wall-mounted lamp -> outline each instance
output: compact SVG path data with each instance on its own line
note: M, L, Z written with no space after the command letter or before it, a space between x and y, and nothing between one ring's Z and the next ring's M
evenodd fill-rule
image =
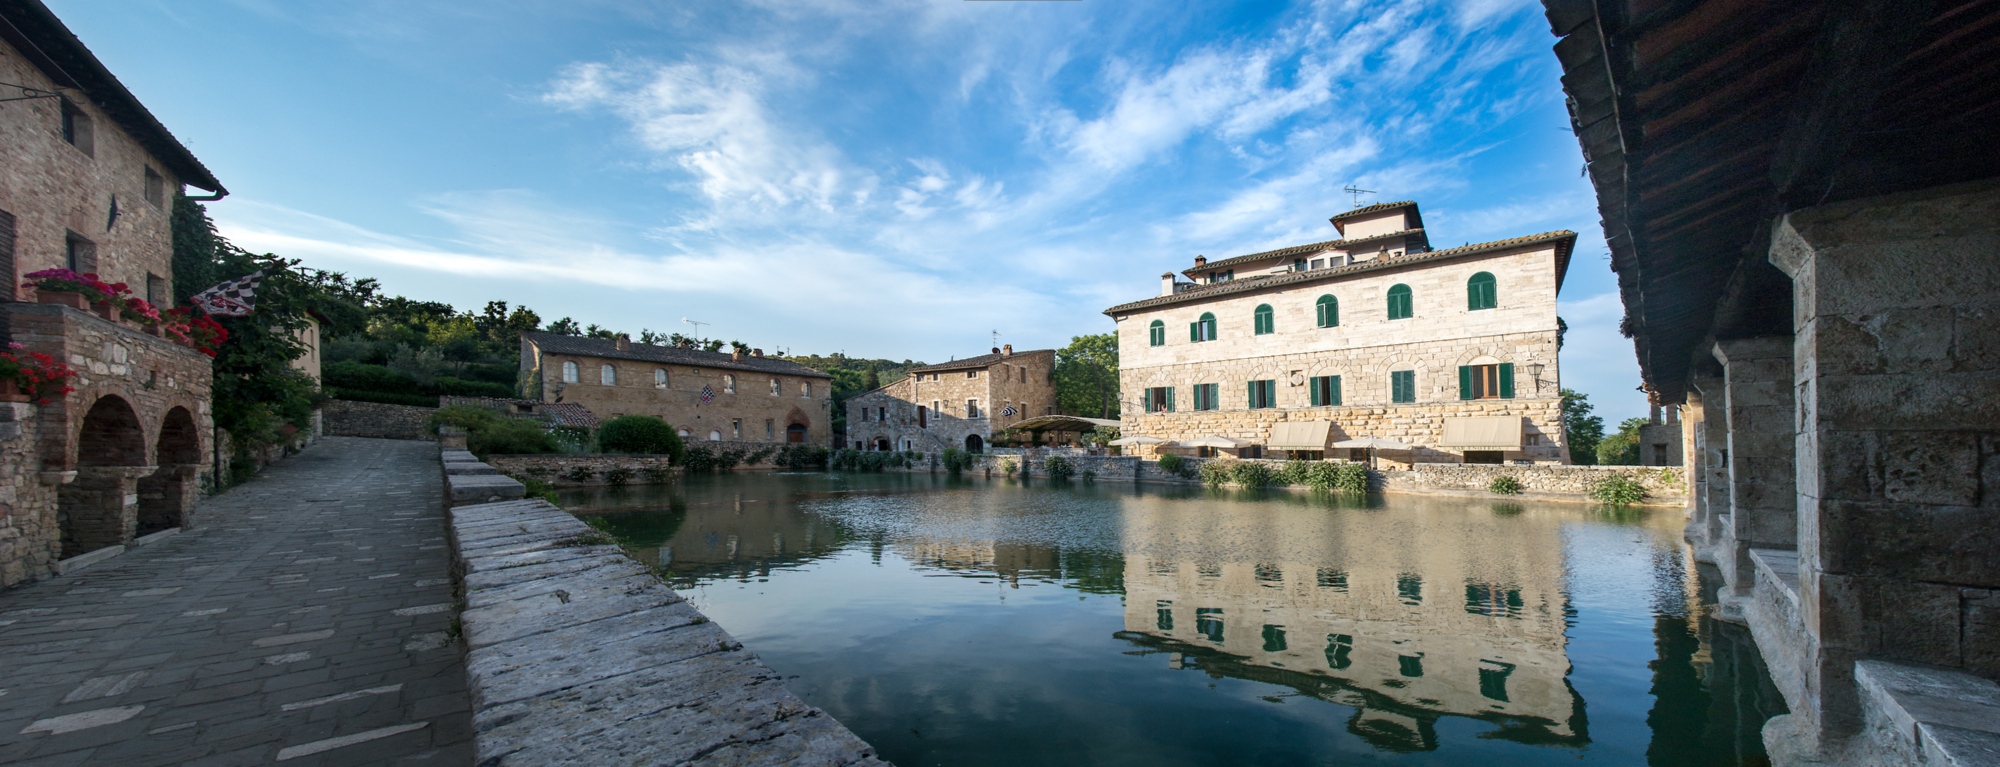
M1528 363L1523 366L1525 370L1535 382L1537 395L1539 393L1544 383L1540 376L1545 367L1542 363L1534 362L1536 363Z

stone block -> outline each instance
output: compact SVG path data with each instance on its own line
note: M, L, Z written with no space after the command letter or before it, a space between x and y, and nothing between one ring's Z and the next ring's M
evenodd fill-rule
M525 497L525 485L511 478L497 475L454 475L447 478L451 502L456 503L469 503L490 502L494 500L517 499Z
M1850 502L1824 501L1819 504L1818 532L1822 567L1829 572L1899 578L1982 587L2000 587L2000 559L1991 555L2000 548L2000 515L1975 507L1927 507L1881 502Z
M1824 647L1841 649L1857 655L1956 667L1960 661L1960 595L1957 587L1897 579L1854 576L1821 573L1817 600L1819 637Z
M1993 677L2000 676L2000 589L1965 589L1961 591L1963 668L1972 673Z
M1897 502L1942 505L1969 505L1977 501L1980 482L1979 469L1980 447L1977 435L1968 432L1916 431L1881 432L1878 444L1881 451L1874 456L1879 462L1884 497Z
M485 463L474 461L447 461L442 464L447 475L495 475L500 474L499 470Z
M1877 740L1889 740L1887 752L1906 756L1922 750L1927 764L1942 765L1996 764L2000 758L2000 683L1958 672L1878 660L1857 661L1855 677L1866 709L1881 720L1872 733Z
M1990 304L1962 305L1956 307L1951 354L1954 370L1958 372L2000 371L2000 306Z
M2000 431L2000 376L1989 372L1861 376L1821 376L1816 382L1816 407L1818 428L1855 431L1936 428L1942 430L1969 430Z

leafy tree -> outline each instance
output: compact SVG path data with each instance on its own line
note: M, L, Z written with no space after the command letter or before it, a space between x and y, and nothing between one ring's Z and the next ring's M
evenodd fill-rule
M674 428L658 417L646 415L627 415L612 419L601 426L599 433L599 445L605 452L616 452L669 455L674 463L679 463L685 458L686 450L684 443Z
M1633 417L1621 422L1616 433L1606 437L1597 445L1595 452L1598 465L1638 465L1640 461L1640 444L1639 429L1649 424L1649 419L1642 417Z
M575 321L568 317L564 317L548 325L547 332L564 335L577 336L583 335L583 331Z
M1585 394L1565 388L1560 390L1560 408L1572 464L1583 465L1592 465L1596 464L1598 444L1604 439L1604 424L1602 418L1592 414L1594 409Z
M1115 333L1075 336L1068 346L1058 351L1053 375L1058 404L1061 412L1075 415L1111 419L1119 417L1118 347Z

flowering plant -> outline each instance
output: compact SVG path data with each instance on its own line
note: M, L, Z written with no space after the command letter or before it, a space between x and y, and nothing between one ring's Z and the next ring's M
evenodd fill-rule
M214 358L221 344L227 341L229 334L225 328L205 313L190 307L179 307L166 313L166 333L177 340L185 339L199 351Z
M8 351L0 352L0 380L11 381L41 404L48 404L52 399L76 391L68 382L78 377L75 371L47 354L40 352L22 352L23 346L18 343L9 343Z
M92 303L103 303L115 301L131 292L126 283L106 283L95 273L79 273L63 267L30 273L24 276L26 280L21 286L41 291L82 293Z
M123 300L119 310L122 317L127 320L150 326L162 324L163 320L158 309L149 302L136 297L128 297Z

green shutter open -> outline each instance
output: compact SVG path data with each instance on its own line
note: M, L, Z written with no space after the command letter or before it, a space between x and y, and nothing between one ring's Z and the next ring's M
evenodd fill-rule
M1174 412L1175 408L1174 387L1166 387L1166 408L1167 412Z
M1199 323L1190 323L1190 338L1191 342L1200 342L1199 327Z
M1459 366L1459 392L1461 400L1469 400L1473 398L1472 366Z
M1327 378L1327 405L1338 406L1342 404L1341 383L1341 376L1331 376Z
M1499 368L1499 377L1500 397L1510 399L1515 397L1513 363L1500 363Z

